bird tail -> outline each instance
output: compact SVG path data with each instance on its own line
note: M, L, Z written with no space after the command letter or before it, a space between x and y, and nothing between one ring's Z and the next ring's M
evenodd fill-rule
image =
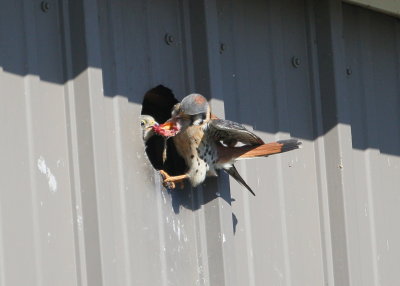
M247 184L238 172L234 165L233 165L228 169L224 169L224 171L234 178L239 184L243 186L255 196L255 194L252 190Z
M260 145L252 146L247 145L239 147L220 147L219 150L221 161L224 162L230 161L233 158L237 160L240 159L244 159L260 157L265 157L270 155L277 154L290 151L296 149L300 148L302 143L296 139L289 139L287 140L283 140L271 143L264 144Z

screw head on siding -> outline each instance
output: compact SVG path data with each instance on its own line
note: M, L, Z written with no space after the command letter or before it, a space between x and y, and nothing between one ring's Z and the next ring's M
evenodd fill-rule
M50 3L46 1L42 1L41 4L41 10L46 13L50 8L51 7Z
M174 36L168 33L166 33L164 37L165 43L168 45L172 45L175 41L175 40Z
M352 74L352 70L350 66L346 68L346 73L347 75L351 75Z
M301 62L300 58L299 58L295 56L293 56L291 61L294 68L298 68L300 66Z

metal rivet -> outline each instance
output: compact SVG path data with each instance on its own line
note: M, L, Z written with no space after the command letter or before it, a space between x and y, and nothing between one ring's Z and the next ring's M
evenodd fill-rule
M346 73L347 75L351 75L352 74L352 70L351 67L347 67L346 69Z
M173 36L174 35L172 35L168 33L166 33L164 39L167 45L171 45L173 44L175 40Z
M47 12L50 8L50 3L46 1L42 1L41 4L41 9L43 12Z
M293 56L291 61L293 66L293 67L298 68L300 66L301 62L300 58L299 58L295 56Z
M226 49L226 45L223 43L221 43L220 46L220 53L223 53Z

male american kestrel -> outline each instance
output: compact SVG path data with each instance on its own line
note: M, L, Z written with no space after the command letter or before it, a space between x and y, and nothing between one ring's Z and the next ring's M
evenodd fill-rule
M189 170L184 174L177 176L165 176L164 183L181 181L187 178L194 187L202 183L207 176L217 176L217 170L222 169L234 178L254 195L252 190L240 176L235 167L234 162L241 159L248 159L258 157L265 157L269 155L281 153L300 148L301 143L296 139L283 140L265 144L263 140L240 124L232 121L212 118L210 107L205 97L199 94L190 94L184 98L181 102L175 105L172 112L172 117L165 123L155 127L154 131L160 135L173 137L173 141L179 154L183 157ZM234 146L239 142L245 145L238 147Z

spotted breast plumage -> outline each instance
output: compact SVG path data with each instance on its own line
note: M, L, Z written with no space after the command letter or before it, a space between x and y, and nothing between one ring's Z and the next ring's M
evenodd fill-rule
M160 135L163 135L163 130L169 130L168 135L171 136L170 129L177 130L172 136L178 152L183 157L186 162L188 169L186 173L181 175L172 177L167 174L164 178L164 182L175 182L188 179L193 186L197 186L205 180L207 176L217 176L217 170L222 169L245 187L254 195L254 193L237 171L234 165L234 162L241 159L246 159L258 157L265 157L269 155L285 152L299 148L301 144L297 139L284 140L265 144L261 138L238 123L213 117L207 100L201 94L192 94L187 96L179 103L174 106L171 119L160 126L157 131ZM241 142L244 146L236 147L238 142Z

